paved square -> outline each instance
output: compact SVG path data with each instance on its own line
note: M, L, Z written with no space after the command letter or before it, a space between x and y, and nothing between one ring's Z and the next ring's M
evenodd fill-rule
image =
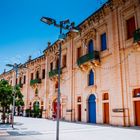
M126 128L118 127L106 126L100 125L82 124L66 122L60 122L60 140L107 140L139 140L140 138L140 127L130 127ZM30 118L19 117L15 117L15 121L16 123L14 131L13 129L9 127L3 127L1 124L0 129L0 134L3 132L9 135L0 135L0 139L1 140L55 140L56 122L57 121L48 120L44 119Z

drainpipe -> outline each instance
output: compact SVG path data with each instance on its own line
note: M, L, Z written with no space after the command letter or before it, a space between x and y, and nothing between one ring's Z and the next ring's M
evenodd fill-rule
M71 86L71 91L72 89L71 94L71 112L72 110L71 115L71 121L75 121L75 108L74 110L75 106L72 104L76 104L74 102L75 100L74 99L75 95L74 97L75 93L74 95L74 88L73 90L74 86L74 74L73 61L73 46L74 48L73 43L73 35L71 38L71 50L72 56L71 54L72 60L72 70L71 68L72 72L71 71L72 76L71 74L72 78L71 83L72 81Z
M121 64L122 57L120 51L121 50L120 45L120 37L119 24L119 19L118 12L118 8L116 9L117 23L118 37L119 53L120 67L120 73L121 83L122 97L122 108L124 109L123 114L123 118L124 126L126 126L125 113L125 109L124 100L124 96L123 83L123 79L122 75L123 77L122 70L122 62Z

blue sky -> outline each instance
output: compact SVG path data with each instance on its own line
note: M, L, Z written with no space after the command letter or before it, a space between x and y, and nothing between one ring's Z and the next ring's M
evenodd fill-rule
M57 21L64 20L69 18L71 22L72 21L75 21L76 25L83 21L86 18L99 8L106 0L0 0L0 72L1 74L6 67L7 71L8 69L5 65L5 64L10 63L22 63L26 61L29 55L32 55L33 57L34 58L42 54L42 52L47 46L47 42L49 41L53 43L58 37L59 33L59 29L57 29L52 26L48 26L41 22L40 23L40 18L43 16L51 17L57 20Z

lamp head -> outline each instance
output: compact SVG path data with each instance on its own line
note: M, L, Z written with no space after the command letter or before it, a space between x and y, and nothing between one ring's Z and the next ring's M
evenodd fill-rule
M42 17L40 20L45 23L49 25L54 24L57 22L53 19L48 17Z
M12 64L6 64L6 66L10 67L14 67L13 66Z

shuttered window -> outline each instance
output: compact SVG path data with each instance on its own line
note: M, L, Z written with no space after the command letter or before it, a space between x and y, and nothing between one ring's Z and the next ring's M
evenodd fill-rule
M94 74L92 70L91 70L89 74L89 83L88 84L89 86L94 85Z
M103 51L107 49L107 44L106 33L103 33L101 36L101 51Z
M126 24L127 28L126 26L127 30L127 39L129 39L133 37L134 32L136 29L135 23L135 19L136 18L132 17L126 21Z

